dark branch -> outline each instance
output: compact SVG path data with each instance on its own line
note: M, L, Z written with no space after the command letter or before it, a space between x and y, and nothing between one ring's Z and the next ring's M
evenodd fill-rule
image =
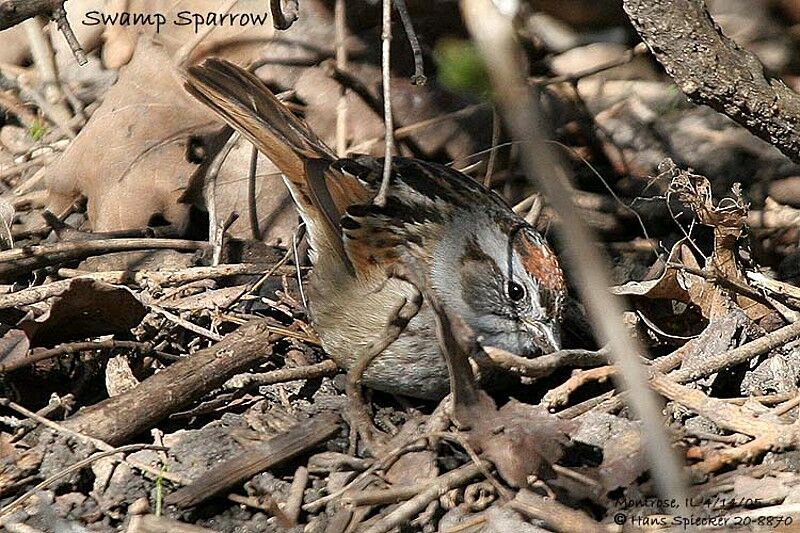
M724 35L711 17L703 0L624 0L623 5L634 27L659 61L689 99L696 103L707 105L733 119L755 135L774 145L795 162L800 161L800 97L781 81L767 77L763 66L755 56Z

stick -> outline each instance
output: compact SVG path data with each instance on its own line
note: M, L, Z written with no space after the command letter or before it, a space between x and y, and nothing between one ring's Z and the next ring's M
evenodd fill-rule
M105 340L103 341L85 341L62 344L53 348L31 353L23 359L4 364L0 364L0 375L32 365L36 363L62 355L78 353L82 351L109 349L125 349L138 350L142 353L156 353L152 344L144 342L117 340ZM157 355L161 357L171 358L176 357L169 354L163 354L159 352Z
M317 378L335 375L339 371L339 367L331 360L327 360L316 364L293 368L283 368L264 373L239 375L235 376L226 382L223 387L228 390L237 390L256 386L269 385L299 380L315 379Z
M193 251L205 248L207 243L195 241L175 239L107 239L92 241L61 242L21 247L0 252L0 278L24 275L35 269L62 262L79 260L90 256L109 252L152 249L170 249L186 251Z
M63 268L58 270L59 276L71 278L24 289L10 294L0 295L0 309L32 304L60 294L67 290L74 278L90 279L113 284L123 284L139 286L149 283L165 286L181 284L211 278L261 274L264 270L262 266L251 264L226 264L213 267L194 267L178 270L155 271L151 270L128 271L87 272ZM275 275L283 275L289 273L288 269L279 269Z
M486 460L480 464L470 463L449 472L439 477L424 490L399 506L365 531L365 533L384 533L402 524L406 524L414 517L424 510L429 503L443 495L453 488L461 486L481 474L482 469L491 466Z
M374 204L381 207L385 206L392 170L392 159L394 148L394 127L391 103L391 73L390 66L391 36L391 14L392 4L391 0L383 0L382 32L381 36L382 44L382 74L385 140L384 145L384 156L383 177L379 191L374 200Z
M285 432L257 445L235 457L220 464L201 476L190 485L179 490L167 497L166 503L183 508L197 505L230 487L248 479L260 472L286 461L326 440L339 430L339 415L334 413L319 414L313 419L302 422Z
M271 343L279 337L268 333L268 322L260 319L251 321L228 335L220 342L210 347L199 351L145 380L132 390L101 402L83 410L65 421L64 425L69 429L98 438L113 445L123 442L150 428L157 422L223 384L229 378L253 365L271 352Z
M800 162L800 96L779 80L766 77L764 67L752 53L739 47L735 42L724 35L709 14L703 0L623 0L623 6L634 27L662 65L689 99L697 103L707 105L734 120L755 135L772 144L795 162Z
M592 235L579 218L574 216L573 191L564 167L557 162L542 134L543 128L536 101L527 85L521 66L521 50L516 41L510 17L500 13L490 0L461 0L461 9L468 29L485 60L501 111L514 137L526 143L525 149L521 150L523 165L528 176L539 184L552 207L561 216L563 241L571 244L567 251L594 329L602 343L608 343L624 386L631 391L632 399L630 406L644 425L644 444L657 483L663 495L684 503L686 491L682 467L671 446L661 408L661 400L647 386L647 374L639 359L642 349L624 330L621 303L606 290L611 285L607 262L594 245ZM681 506L672 512L680 513Z
M405 0L395 0L395 6L400 16L401 20L412 50L415 68L414 73L411 77L412 84L421 86L426 84L427 78L424 73L424 65L422 53L418 38L414 29L412 20L407 7Z
M334 11L335 41L335 61L336 69L343 72L347 70L347 48L345 44L346 32L346 0L335 0ZM345 157L347 152L347 123L348 109L346 97L348 90L344 84L340 84L336 112L336 154L340 157Z

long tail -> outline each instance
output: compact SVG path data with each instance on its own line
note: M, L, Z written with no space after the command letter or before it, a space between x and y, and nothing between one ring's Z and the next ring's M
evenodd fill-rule
M186 75L186 89L250 141L275 164L284 175L293 197L307 225L312 241L327 238L336 249L341 247L338 226L338 213L325 184L324 173L330 162L336 159L335 155L308 127L301 119L290 112L254 74L228 61L217 59L208 59L202 65L190 67Z

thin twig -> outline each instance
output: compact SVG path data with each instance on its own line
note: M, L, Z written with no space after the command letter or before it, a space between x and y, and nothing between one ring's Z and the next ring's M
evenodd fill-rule
M384 533L402 524L408 523L411 519L422 511L430 502L446 493L453 488L461 486L481 474L482 469L490 467L488 462L484 461L480 464L470 463L442 475L421 492L405 502L367 529L365 533Z
M531 83L543 86L560 83L567 83L574 84L582 79L622 65L628 64L638 56L645 54L648 50L644 43L639 43L634 47L626 51L618 58L575 73L567 74L545 78L530 78Z
M239 132L233 132L217 155L213 159L206 173L204 189L205 200L209 218L209 242L212 247L212 266L218 265L221 259L222 251L222 232L219 231L216 195L217 183L217 178L223 164L237 143L240 137Z
M244 374L235 376L226 382L223 386L224 389L238 391L255 386L261 386L300 380L314 379L334 375L339 371L339 367L331 360L327 360L316 364L292 368L283 368L269 372L253 374Z
M527 144L521 152L523 165L529 177L538 183L555 211L561 216L564 241L571 245L566 251L594 328L603 343L609 342L610 353L614 356L625 388L631 389L633 397L630 405L644 425L644 442L656 482L664 495L678 502L685 502L686 493L683 470L666 433L660 398L647 388L647 374L640 362L641 347L625 332L621 303L609 294L606 288L610 285L607 263L593 244L594 239L579 218L574 216L573 191L564 166L558 163L545 142L537 101L531 92L520 66L522 51L517 42L509 13L500 13L491 0L461 0L461 9L468 28L484 58L506 122L514 136ZM679 513L682 508L680 504L673 512Z
M299 466L295 471L288 496L284 506L284 512L286 517L292 525L297 525L304 497L304 492L309 480L309 474L308 469L304 466Z
M345 43L346 35L346 0L336 0L334 7L335 49L335 55L336 69L340 71L347 71L347 48ZM344 84L340 84L336 113L336 152L339 157L345 157L347 152L347 122L348 108L346 99L348 90Z
M486 171L484 179L484 186L489 188L491 184L491 180L494 170L497 152L497 143L498 145L501 130L500 125L500 118L495 107L492 107L492 134Z
M214 341L218 342L222 340L223 336L213 332L180 317L164 309L157 305L151 304L149 306L152 310L161 315L170 321L184 328Z
M112 456L121 453L125 453L142 450L154 450L165 451L169 448L147 444L129 444L106 451L99 452L64 469L49 477L36 485L2 509L0 509L0 517L8 515L37 492L47 488L55 482L84 467L106 457Z
M411 47L413 55L415 68L414 73L411 77L412 84L421 86L426 84L427 78L424 73L424 62L422 52L418 38L414 29L412 20L407 7L405 0L395 0L395 6L400 16L403 26Z
M256 187L256 179L258 164L258 150L254 144L251 150L250 164L248 178L248 210L251 235L254 240L261 240L261 235L257 210Z
M88 61L85 53L71 27L67 18L67 13L62 4L51 13L51 18L56 22L57 26L64 36L76 60L80 66L86 65Z
M102 341L83 341L63 344L50 349L39 351L35 351L25 358L0 365L0 375L32 365L39 362L63 355L74 354L84 351L92 351L108 349L128 349L137 350L144 354L149 353L153 353L160 357L173 358L176 356L155 351L152 344L145 342L117 340L104 340Z
M394 128L391 98L391 74L390 63L391 41L391 20L392 0L383 0L382 32L381 36L382 44L382 73L383 95L385 142L384 143L384 161L382 182L379 191L374 200L374 204L381 207L385 206L392 172L392 158L394 150Z

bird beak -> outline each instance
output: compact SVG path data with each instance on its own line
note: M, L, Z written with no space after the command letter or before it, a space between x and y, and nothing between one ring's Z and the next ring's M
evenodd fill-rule
M558 325L554 322L531 321L526 323L534 339L534 344L541 349L543 355L549 354L561 350L560 339L560 334Z

